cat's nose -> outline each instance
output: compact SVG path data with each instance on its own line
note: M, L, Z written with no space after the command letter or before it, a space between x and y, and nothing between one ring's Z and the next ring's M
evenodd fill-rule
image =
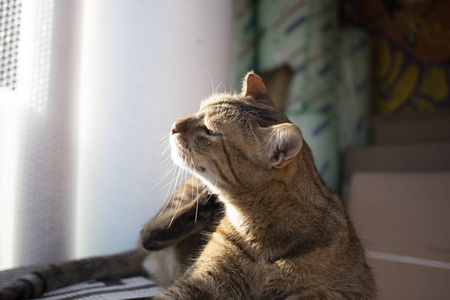
M187 119L183 119L176 122L172 125L171 132L172 135L177 133L181 133L181 132L185 131L188 125L187 124Z
M173 123L171 130L171 134L173 135L177 133L179 133L180 128L179 127L181 126L177 125L178 123L179 122L174 122L176 123Z

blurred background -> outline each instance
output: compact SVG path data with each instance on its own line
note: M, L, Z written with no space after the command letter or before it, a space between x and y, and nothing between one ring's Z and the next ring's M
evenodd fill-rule
M202 100L215 91L239 91L242 78L250 69L263 77L276 105L299 127L313 151L317 168L329 187L341 195L367 250L383 299L439 299L440 295L450 294L450 171L450 1L422 0L224 0L220 1L80 0L0 0L0 270L14 267L117 252L135 247L141 227L164 206L174 178L169 155L165 150L171 124L178 119L194 113Z

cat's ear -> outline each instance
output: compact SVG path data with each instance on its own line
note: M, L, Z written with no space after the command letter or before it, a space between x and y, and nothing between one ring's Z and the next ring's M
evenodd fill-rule
M249 72L245 77L243 82L242 93L245 97L250 97L256 100L262 100L268 103L273 105L272 101L271 100L266 87L263 82L262 78L252 72Z
M261 128L262 133L264 137L265 143L264 156L266 169L269 169L273 167L278 168L282 168L291 162L299 152L303 144L303 137L301 132L298 127L290 123L284 123L269 127Z

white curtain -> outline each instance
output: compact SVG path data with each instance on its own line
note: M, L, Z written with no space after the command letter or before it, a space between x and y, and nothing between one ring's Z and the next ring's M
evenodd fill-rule
M183 0L158 1L140 0L84 0L24 0L7 2L6 6L16 4L21 16L17 21L20 25L17 57L16 84L0 83L0 269L21 265L53 262L71 258L110 253L132 248L136 245L141 226L164 205L169 177L157 186L158 180L167 168L162 153L172 122L195 112L200 102L218 86L227 87L231 30L231 1ZM0 27L0 39L6 41L6 31Z

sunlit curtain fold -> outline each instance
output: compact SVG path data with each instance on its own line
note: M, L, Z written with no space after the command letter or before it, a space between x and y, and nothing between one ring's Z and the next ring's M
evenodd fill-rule
M227 88L231 29L231 1L210 2L206 1L87 0L18 0L0 2L0 49L1 59L0 94L0 270L19 265L42 264L78 257L115 252L135 247L141 226L164 205L170 176L157 187L158 179L168 168L161 153L172 122L195 112L204 98L219 86ZM7 54L4 45L12 47Z

